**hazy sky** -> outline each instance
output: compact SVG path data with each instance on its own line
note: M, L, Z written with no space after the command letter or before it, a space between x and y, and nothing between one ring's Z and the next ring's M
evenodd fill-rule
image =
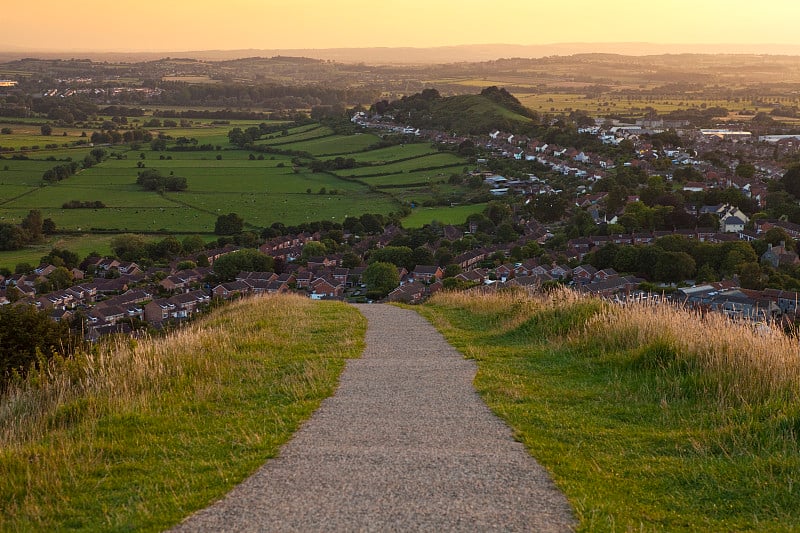
M138 0L134 2L99 0L33 0L15 3L0 10L0 50L167 51L257 48L265 49L394 46L422 47L465 44L540 44L574 42L727 43L800 44L800 0L665 0L660 2L643 0L402 0Z

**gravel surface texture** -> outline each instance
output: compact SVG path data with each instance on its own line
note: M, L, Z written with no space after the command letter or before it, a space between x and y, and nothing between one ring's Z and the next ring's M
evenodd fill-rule
M358 306L369 322L363 357L348 362L337 390L282 449L279 457L271 460L217 503L187 518L175 531L569 531L577 525L568 503L544 470L512 436L511 430L487 408L471 385L477 370L474 363L463 358L435 329L415 312L385 305L374 304Z

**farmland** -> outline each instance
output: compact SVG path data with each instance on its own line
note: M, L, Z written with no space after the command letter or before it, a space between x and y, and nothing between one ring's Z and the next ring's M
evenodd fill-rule
M109 235L126 232L148 234L212 234L217 216L233 212L241 216L249 229L258 230L278 221L290 226L317 220L343 221L345 217L371 212L386 214L398 211L402 205L441 203L464 196L463 188L446 184L450 174L463 172L467 161L452 154L439 152L426 143L376 147L381 138L368 132L342 136L319 124L303 124L267 136L259 142L281 151L305 152L324 160L339 157L353 158L360 167L333 172L313 172L306 166L297 166L290 156L241 150L227 142L230 128L258 126L254 121L230 121L222 125L198 120L189 127L158 127L150 130L174 140L181 137L196 139L198 145L212 145L210 150L175 151L171 140L166 151L153 151L149 142L138 146L122 145L104 146L108 158L61 181L49 183L42 180L43 172L67 161L82 161L93 147L79 142L82 129L69 129L67 137L54 137L58 147L45 148L51 139L38 133L38 124L10 124L13 133L1 136L2 145L16 147L0 160L0 221L19 223L31 209L39 210L44 218L52 219L61 235L70 235L63 245L78 249L108 251ZM186 177L187 189L181 192L157 192L145 190L136 184L137 174L144 169L156 169L162 174ZM18 262L34 262L47 252L46 245L22 251L0 253L0 266L11 267ZM65 209L61 206L71 201L104 203L102 208ZM417 211L414 225L426 217ZM433 212L430 220L443 218Z

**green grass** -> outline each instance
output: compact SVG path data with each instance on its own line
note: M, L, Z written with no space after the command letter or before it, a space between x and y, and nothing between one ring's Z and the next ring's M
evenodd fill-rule
M259 298L227 307L193 327L162 340L124 341L104 356L82 359L22 387L0 412L0 529L4 531L61 530L90 531L162 531L216 500L269 459L334 388L346 359L358 356L362 350L365 320L354 308L338 303L315 303L300 297ZM80 379L85 364L92 368L93 379ZM50 396L57 389L59 399Z
M111 159L55 184L41 187L41 173L57 163L36 161L10 161L8 171L0 171L0 182L12 184L0 197L0 217L17 223L32 209L40 209L44 218L53 218L58 228L81 231L91 228L113 229L133 232L167 230L180 233L213 231L216 216L235 211L249 223L263 228L278 220L291 225L309 221L315 213L321 219L342 221L346 215L359 215L368 210L385 213L396 210L398 203L389 196L369 191L368 186L321 173L293 172L289 158L279 156L250 161L248 152L227 150L220 152L128 152L128 159ZM161 195L143 190L135 184L140 160L149 168L187 177L188 191ZM102 200L107 209L79 210L63 210L60 205L71 200ZM336 195L317 195L322 188L338 191ZM138 153L145 153L145 160L138 158ZM223 160L215 160L218 153L223 156ZM162 154L173 159L158 159Z
M196 121L189 128L155 128L171 135L197 138L200 143L220 144L222 150L180 152L150 150L148 142L135 151L124 145L107 149L111 158L60 182L43 186L42 174L68 157L80 162L91 148L41 150L31 154L32 160L0 159L0 220L18 224L30 209L39 209L44 217L53 219L58 228L68 231L114 230L124 232L151 232L164 230L178 233L211 232L218 215L236 212L252 227L265 227L277 221L290 225L317 220L343 221L346 216L358 216L366 212L391 213L403 203L466 202L464 189L446 184L449 175L463 171L465 160L453 154L436 152L428 143L415 143L363 151L380 140L377 136L365 133L349 136L333 135L331 129L312 124L290 129L287 136L276 134L268 143L287 143L281 147L319 154L339 153L362 162L373 162L374 166L340 171L340 180L330 174L293 171L291 157L267 154L259 161L257 153L235 149L227 141L227 131L235 125L246 127L257 123L252 121L237 121L224 125L211 125ZM135 183L140 166L187 177L188 191L161 195L140 189ZM108 208L87 210L65 210L60 207L70 200L103 202ZM389 173L383 176L361 177L377 173ZM318 194L323 188L336 194ZM431 170L418 170L426 167L445 167ZM351 173L362 178L349 180ZM36 125L23 125L33 131ZM59 161L45 161L52 156Z
M267 134L266 138L256 142L255 144L274 145L281 145L279 148L285 148L282 145L286 145L311 139L324 138L332 135L334 131L329 128L320 126L319 124L311 124L287 130L287 136L280 133Z
M717 100L697 98L684 94L676 94L670 97L632 98L622 95L610 93L598 97L586 98L585 93L572 93L561 92L555 93L520 94L516 96L524 106L538 112L550 112L567 113L574 110L583 110L593 114L603 115L617 113L629 115L644 116L646 107L651 107L659 113L664 114L677 110L698 109L705 107L723 107L734 113L743 110L771 112L772 107L766 106L755 106L749 99L743 99L739 102L721 99ZM749 117L740 117L740 120L745 120Z
M460 165L463 169L464 160L456 155L447 153L435 153L422 157L414 158L414 159L381 165L357 168L338 171L338 175L345 177L359 177L368 176L376 174L391 174L417 171L420 169L434 167L450 167ZM436 170L437 173L443 170Z
M13 271L16 265L20 263L26 263L34 266L38 266L40 259L45 256L54 248L67 249L77 254L81 259L87 256L92 252L97 252L104 256L111 253L110 242L113 236L105 235L85 234L81 235L56 236L40 244L28 246L20 250L8 251L0 251L0 267L4 267Z
M363 183L380 187L387 186L447 183L449 177L453 174L461 174L464 168L464 164L456 164L451 166L429 170L400 172L383 176L375 176L359 178ZM374 167L377 173L382 167ZM417 160L411 160L406 163L411 163ZM423 162L429 158L422 158Z
M284 149L310 152L312 155L339 154L343 154L342 157L347 157L349 153L363 150L379 141L380 138L372 134L358 134L346 136L342 135L337 135L279 146Z
M792 394L779 387L764 397L755 396L748 402L726 400L726 390L746 391L756 370L740 370L733 382L720 389L723 379L693 355L684 356L668 343L626 333L629 341L621 342L621 333L600 334L612 324L622 333L635 318L623 310L593 327L583 328L604 313L605 304L596 301L561 298L543 302L513 293L495 296L460 295L439 297L419 309L460 351L477 362L476 388L490 407L513 428L517 437L548 470L569 499L584 531L787 531L800 529L800 491L797 486L800 458L796 437L800 428L800 404L795 380ZM697 342L698 358L711 346L729 359L722 365L737 366L737 356L726 351L723 339L759 334L743 332L721 321L712 325L719 335L704 333ZM773 372L796 377L798 364L790 359L783 368L775 367ZM650 336L656 336L666 319L649 322ZM758 357L768 358L772 352L768 339Z
M414 143L412 144L403 144L362 152L354 152L347 155L348 158L352 158L359 162L372 162L378 164L382 164L397 160L437 153L438 152L427 143ZM331 159L338 156L324 156L320 159Z
M472 204L470 205L462 205L451 207L420 207L413 209L411 214L406 217L402 220L403 226L407 228L419 228L434 221L444 224L463 224L470 214L483 212L487 204Z

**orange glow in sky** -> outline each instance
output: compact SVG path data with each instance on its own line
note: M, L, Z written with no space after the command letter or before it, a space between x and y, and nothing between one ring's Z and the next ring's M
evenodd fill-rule
M659 3L636 0L572 0L568 2L533 0L402 0L140 0L133 2L37 0L17 3L0 10L0 50L167 51L256 48L263 49L404 46L421 47L487 43L532 44L594 42L703 43L752 43L799 44L800 0L667 0Z

